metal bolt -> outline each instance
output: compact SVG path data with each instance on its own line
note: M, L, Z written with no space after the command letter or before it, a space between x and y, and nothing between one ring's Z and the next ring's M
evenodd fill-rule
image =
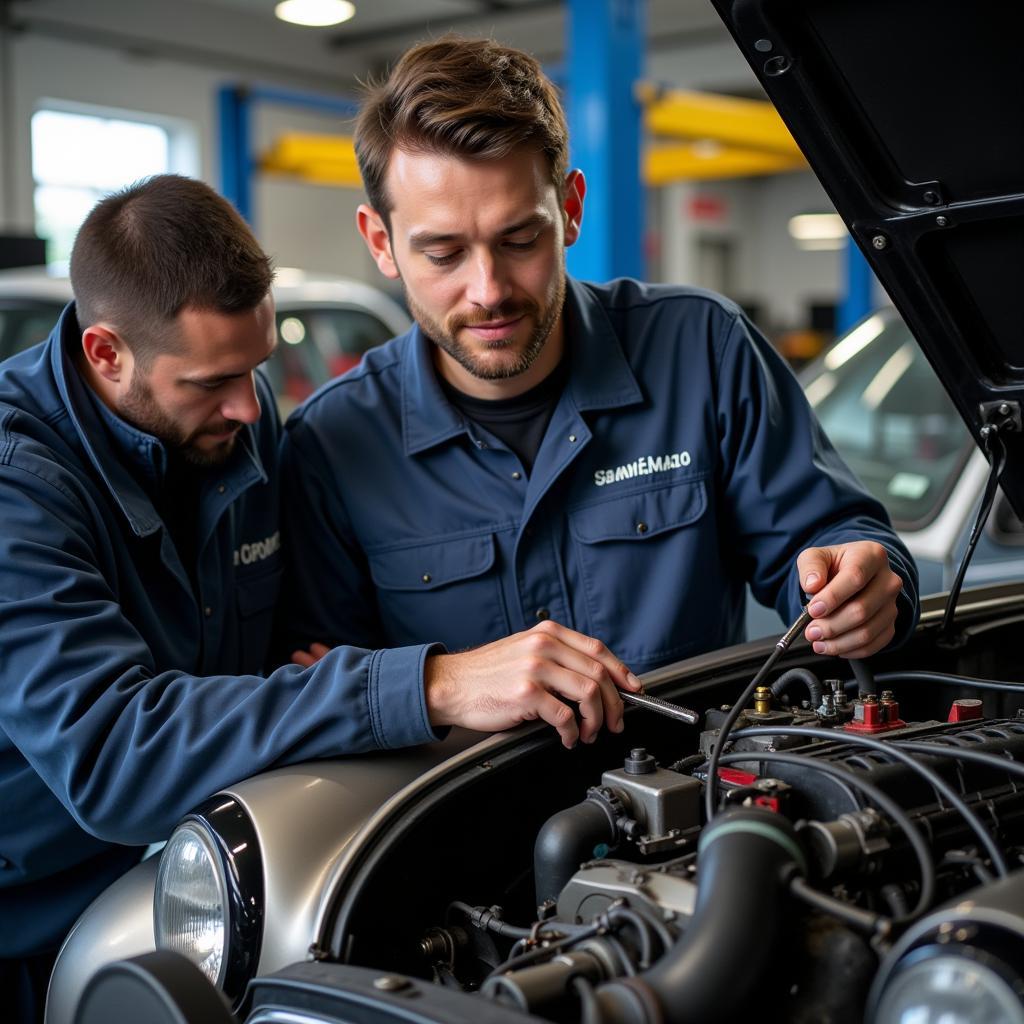
M773 49L773 45L770 40L762 38L757 40L754 45L756 51L763 53L769 52Z
M384 991L400 991L410 986L409 980L396 975L386 975L374 979L373 985L376 989Z
M881 693L881 702L890 702L894 700L894 692L890 690L883 690Z
M791 63L788 57L780 55L772 58L767 61L764 66L764 70L765 74L772 77L781 75L787 72L791 68Z
M998 411L1001 415L1005 416L1009 414L1011 410L1010 405L1006 402L1001 402L998 407Z
M940 216L936 216L935 221L936 225L940 227L944 227L948 225L948 218L942 215L938 215Z
M872 245L877 250L884 250L889 245L888 239L883 235L877 235L872 238Z
M932 190L929 190L924 192L922 197L924 202L929 205L935 205L939 203L940 197L938 193Z

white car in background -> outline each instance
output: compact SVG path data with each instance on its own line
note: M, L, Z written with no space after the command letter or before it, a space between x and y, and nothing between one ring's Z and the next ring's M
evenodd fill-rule
M365 351L408 329L411 321L400 305L378 289L352 279L289 268L278 268L273 288L280 344L276 355L264 367L284 417L321 384L356 365ZM27 268L0 272L0 360L10 356L47 337L65 305L72 299L71 283L65 273L45 268Z

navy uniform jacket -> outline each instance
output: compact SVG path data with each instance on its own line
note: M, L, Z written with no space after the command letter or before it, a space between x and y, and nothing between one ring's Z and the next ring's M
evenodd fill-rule
M54 947L90 900L139 856L138 846L165 838L181 816L216 790L273 764L431 740L421 682L425 646L389 652L339 649L311 670L288 666L262 678L281 572L277 466L278 422L273 398L261 377L262 420L243 430L230 461L209 473L198 508L197 594L148 495L159 487L166 457L161 443L114 416L89 392L67 354L80 344L80 329L70 306L48 341L2 364L0 379L0 959Z
M602 287L569 280L565 315L569 376L528 479L517 457L490 433L463 418L442 394L431 359L431 344L417 328L366 355L360 367L321 389L289 421L283 446L291 577L284 607L291 615L291 641L389 645L441 640L451 651L494 640L549 618L602 640L636 672L743 639L746 581L758 599L792 622L802 605L794 559L804 547L862 539L878 540L904 583L897 634L905 638L917 618L916 568L890 527L884 509L862 489L827 441L789 370L736 306L708 292L621 280Z

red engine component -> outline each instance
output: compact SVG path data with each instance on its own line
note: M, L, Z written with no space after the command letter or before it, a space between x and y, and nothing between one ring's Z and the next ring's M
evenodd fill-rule
M947 722L960 722L979 719L983 717L982 699L974 698L956 699L951 705Z
M906 722L900 718L898 702L891 691L883 691L880 701L875 694L866 694L853 701L854 718L843 727L846 731L865 734L870 734L889 731L906 727Z

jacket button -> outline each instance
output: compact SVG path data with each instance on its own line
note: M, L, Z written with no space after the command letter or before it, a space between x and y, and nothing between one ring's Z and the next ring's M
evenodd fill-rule
M576 435L574 434L570 434L568 438L569 442L571 443L575 443L577 439Z
M217 492L220 494L224 494L226 490L226 489L225 485L221 484L217 486Z
M536 609L535 616L538 621L544 621L550 619L550 610L544 607Z
M421 577L422 582L426 584L431 582L432 576L428 573L424 573Z
M639 534L645 534L648 530L648 526L645 522L641 521L636 524L636 532Z
M207 617L211 617L213 613L213 609L209 606L204 607L204 615Z
M513 471L511 475L514 480L520 480L521 478L521 473L518 471Z

